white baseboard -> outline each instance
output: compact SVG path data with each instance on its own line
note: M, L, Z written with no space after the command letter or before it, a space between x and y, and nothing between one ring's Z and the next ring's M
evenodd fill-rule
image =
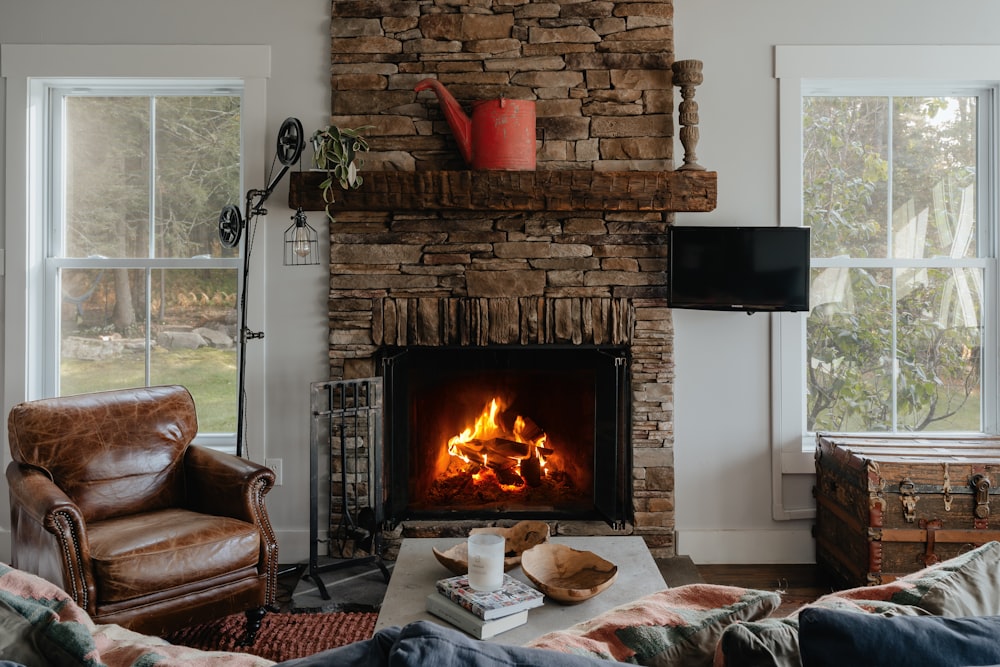
M308 530L276 530L275 533L279 548L278 559L281 564L309 563L309 546L310 538ZM320 554L326 554L327 544L320 543L318 547Z
M815 542L809 528L779 530L676 530L676 554L688 556L697 564L794 564L815 562Z

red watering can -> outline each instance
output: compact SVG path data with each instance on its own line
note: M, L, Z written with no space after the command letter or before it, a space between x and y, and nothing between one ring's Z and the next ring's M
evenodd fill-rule
M535 105L534 101L514 100L504 98L475 102L471 119L464 113L456 100L437 79L424 79L414 87L416 92L431 89L435 92L464 159L475 170L535 170Z

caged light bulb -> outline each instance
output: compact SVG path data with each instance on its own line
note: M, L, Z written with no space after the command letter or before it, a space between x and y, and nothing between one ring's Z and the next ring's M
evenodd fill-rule
M318 236L315 230L308 224L306 216L300 208L293 217L294 222L284 232L284 264L288 266L309 265L318 263Z
M293 233L292 244L292 248L294 253L301 257L306 257L310 255L311 251L311 242L309 230L306 226L297 223Z

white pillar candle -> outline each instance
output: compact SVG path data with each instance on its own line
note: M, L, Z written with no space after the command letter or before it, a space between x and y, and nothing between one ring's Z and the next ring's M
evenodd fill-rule
M468 578L471 587L478 591L493 591L501 588L503 580L505 544L505 538L500 535L479 533L471 535L468 539Z

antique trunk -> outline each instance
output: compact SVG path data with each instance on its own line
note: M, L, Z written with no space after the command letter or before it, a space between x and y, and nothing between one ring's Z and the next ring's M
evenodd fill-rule
M1000 496L994 487L1000 476L1000 436L964 437L860 436L821 433L817 435L816 468L817 519L815 529L817 563L838 586L857 586L884 583L1000 537L1000 515L991 523L991 503L995 511L1000 503Z

